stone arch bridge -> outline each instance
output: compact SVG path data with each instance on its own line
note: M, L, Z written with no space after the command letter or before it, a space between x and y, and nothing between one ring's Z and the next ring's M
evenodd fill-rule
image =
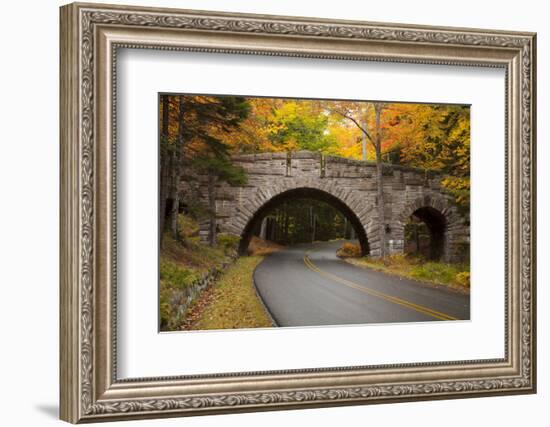
M376 163L322 155L314 152L301 151L290 153L269 153L238 155L233 156L233 162L245 170L248 177L247 185L231 186L226 183L218 183L216 187L216 214L218 231L241 237L241 249L247 247L253 231L268 211L280 203L297 198L311 198L325 201L341 211L354 227L364 253L375 257L380 255L379 227L384 227L386 235L386 253L400 253L404 251L405 225L410 216L414 214L426 223L444 261L449 262L461 260L464 254L464 243L469 241L469 218L465 215L461 215L449 196L441 191L441 180L444 176L433 172L395 165L385 164L383 169L385 209L385 224L378 222ZM196 180L182 181L181 188L185 194L198 197L208 206L207 178L200 176ZM200 224L201 239L206 240L208 236L208 221Z

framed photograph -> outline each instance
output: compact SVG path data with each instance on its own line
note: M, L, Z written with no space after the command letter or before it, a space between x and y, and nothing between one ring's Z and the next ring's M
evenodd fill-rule
M61 418L72 423L267 410L529 393L536 392L535 124L536 38L533 33L435 27L76 3L61 7L61 215L60 352Z

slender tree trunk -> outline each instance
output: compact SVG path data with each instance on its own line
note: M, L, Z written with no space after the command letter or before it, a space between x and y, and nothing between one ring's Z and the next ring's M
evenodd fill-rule
M310 205L309 212L309 225L311 229L312 231L313 229L313 223L312 212L312 208ZM311 242L313 242L313 235L311 237ZM311 233L313 234L313 232Z
M169 175L168 171L169 165L168 158L167 160L166 155L161 155L160 162L160 171L159 206L159 233L160 243L162 247L163 236L166 225L167 207L167 202L169 190L168 186L169 178L168 180Z
M272 241L275 241L275 230L274 221L272 217L269 217L268 220L269 230L268 239Z
M277 209L274 213L272 220L273 222L273 228L272 237L273 235L272 241L276 242L278 239L278 233L279 209Z
M386 244L385 231L385 207L383 189L383 168L381 148L382 139L381 130L381 123L380 125L381 118L382 104L378 103L374 103L375 115L375 141L374 141L376 156L377 182L377 193L378 207L379 229L380 251L380 256L384 257L386 253L385 242Z
M165 94L162 98L162 111L161 134L161 140L159 150L160 165L159 188L159 239L160 245L162 248L163 234L165 227L166 209L168 194L169 172L169 163L167 157L168 134L169 116L169 97Z
M383 181L382 146L383 136L381 126L381 113L384 107L384 103L376 102L377 103L367 104L365 110L361 110L355 118L349 113L337 111L337 113L351 121L360 129L363 135L362 146L363 156L366 157L366 148L365 143L368 139L374 146L376 155L377 197L377 203L379 224L380 256L383 257L386 252L385 241L386 243L385 232L386 227L385 220L385 207L383 189ZM372 105L375 113L375 126L374 133L367 129L369 120L368 113L368 105ZM364 119L361 117L363 115Z
M285 202L284 207L284 234L285 242L288 243L289 231L289 218L287 205Z
M184 125L184 96L179 96L178 129L178 136L174 143L174 148L172 152L173 165L172 182L172 199L173 201L170 219L171 219L170 227L173 238L179 240L180 236L178 228L178 217L180 204L179 189L181 178L181 167L183 143Z
M365 132L362 132L362 160L365 161L367 160L367 136ZM369 108L365 107L364 116L363 128L368 130L368 109Z
M208 175L208 191L209 213L209 233L208 238L210 246L215 246L217 243L217 239L216 206L215 181L215 177L210 172Z
M347 229L348 221L346 217L344 217L344 230L343 235L344 239L347 239L348 233L347 234Z
M179 198L179 191L177 183L175 183L174 186L173 199L171 217L171 222L170 227L172 235L174 239L179 239L180 237L178 226L178 218L180 201Z
M259 236L260 238L266 240L267 238L267 217L264 217L262 220L260 227L260 231Z
M313 207L310 207L310 222L312 229L312 233L311 238L312 244L315 240L315 235L316 229L315 231L316 226L315 219L315 215L313 211Z
M282 212L280 208L277 210L276 221L276 241L280 241L282 236Z

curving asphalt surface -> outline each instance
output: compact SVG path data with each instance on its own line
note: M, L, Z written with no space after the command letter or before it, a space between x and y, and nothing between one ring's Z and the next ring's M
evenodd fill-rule
M470 320L470 300L469 296L398 277L355 266L339 259L335 254L342 241L293 246L273 254L264 259L255 270L254 277L257 290L270 314L279 326L303 326L431 321Z

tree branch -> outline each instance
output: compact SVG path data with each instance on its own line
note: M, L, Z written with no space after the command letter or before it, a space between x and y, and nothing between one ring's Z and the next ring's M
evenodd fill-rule
M352 116L346 113L334 108L330 108L329 110L334 112L349 120L355 124L367 137L374 145L374 140L371 136L369 132Z

